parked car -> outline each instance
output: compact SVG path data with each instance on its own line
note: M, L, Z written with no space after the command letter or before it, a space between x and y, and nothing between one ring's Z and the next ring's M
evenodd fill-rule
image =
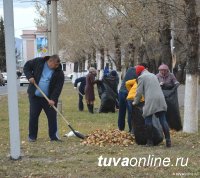
M5 72L1 73L3 75L3 79L6 84L7 82L7 74L8 73Z
M73 75L73 73L69 73L71 74L66 75L67 79L72 79Z
M25 75L22 74L20 77L20 86L23 86L25 84L29 84L29 82Z
M89 71L85 70L81 72L78 72L76 76L78 77L85 76L89 73L87 72ZM73 79L74 71L73 73L67 74L66 77L68 79Z
M5 82L3 76L4 75L0 73L0 86L5 86Z

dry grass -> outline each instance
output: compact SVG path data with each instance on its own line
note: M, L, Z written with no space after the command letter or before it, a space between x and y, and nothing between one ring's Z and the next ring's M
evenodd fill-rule
M43 113L40 118L38 138L37 142L33 143L27 142L28 124L28 101L26 93L21 93L19 96L20 120L20 128L21 150L22 159L17 161L13 161L9 159L9 124L7 112L7 97L0 97L0 178L9 177L15 178L18 177L40 177L44 178L57 177L115 177L123 178L130 177L171 177L175 174L179 177L183 173L189 177L200 177L200 154L199 150L200 146L199 134L188 134L181 132L177 133L173 133L172 137L173 147L169 149L165 148L164 143L156 147L148 148L134 144L134 145L128 147L116 146L107 146L103 147L95 146L84 146L80 144L81 140L75 137L65 138L67 137L61 137L64 142L50 142L48 137L47 128L47 119ZM65 84L61 97L63 104L63 112L73 127L82 133L86 134L98 128L101 129L113 129L117 128L117 113L103 114L96 113L93 115L89 114L85 108L84 112L77 112L77 103L78 97L71 84ZM117 158L124 157L130 158L135 157L137 158L144 157L148 158L149 154L153 157L160 157L162 158L169 157L174 164L177 157L183 157L185 162L188 157L188 165L183 167L181 165L175 166L155 166L135 167L127 166L123 167L121 164L117 166L103 167L98 167L98 157L101 156L110 158L113 157ZM61 136L70 131L63 120L59 120L59 131ZM96 107L100 106L98 98L96 102Z

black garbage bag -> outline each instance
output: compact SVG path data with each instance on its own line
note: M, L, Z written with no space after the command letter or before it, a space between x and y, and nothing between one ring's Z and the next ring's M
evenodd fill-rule
M132 127L134 130L135 140L138 145L146 145L147 143L147 129L145 125L145 121L142 115L142 108L144 104L145 103L140 103L136 106L133 106L132 110L133 114L132 123ZM163 134L161 126L157 117L156 119L155 116L153 116L152 121L153 128L152 132L153 138L153 144L156 145L157 145L163 141Z
M164 94L167 105L167 110L166 117L168 124L170 128L175 130L178 131L182 130L182 125L180 113L179 108L178 97L177 90L178 86L174 86L173 88L162 88L163 94Z
M142 115L142 111L143 103L139 103L137 106L133 106L132 109L132 127L134 131L135 139L136 143L140 145L146 145L147 141L147 130L145 125L145 121Z
M101 103L99 111L101 114L101 112L106 113L111 112L115 112L115 107L117 99L118 96L114 87L112 86L118 86L116 85L115 84L115 79L114 81L113 77L105 77L107 78L103 78L101 82L100 80L97 84L98 93L101 100Z

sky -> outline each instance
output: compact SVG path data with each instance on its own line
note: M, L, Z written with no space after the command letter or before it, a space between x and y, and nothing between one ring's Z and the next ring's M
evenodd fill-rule
M34 3L30 1L35 1L33 0L13 0L14 19L15 35L15 37L21 38L20 35L22 35L22 30L32 30L36 29L34 21L35 18L37 18L37 15L35 11ZM3 16L3 0L0 0L0 16ZM46 0L39 0L43 3L44 1L44 4ZM6 3L6 0L5 1Z

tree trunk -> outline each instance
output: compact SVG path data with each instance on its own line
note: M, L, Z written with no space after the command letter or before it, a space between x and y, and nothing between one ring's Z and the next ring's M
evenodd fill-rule
M171 45L170 43L171 39L171 32L170 28L169 15L168 10L171 8L167 5L167 1L164 2L166 3L158 3L159 7L160 13L161 18L163 18L160 23L159 34L160 34L160 38L161 54L161 62L167 65L168 65L169 69L172 70L172 62Z
M92 59L90 52L88 55L88 70L92 65L92 60L91 57Z
M128 49L129 53L129 64L130 66L134 66L135 64L134 55L135 57L135 49L136 49L133 43L129 43L128 46L129 51Z
M92 68L93 66L96 70L97 68L96 55L96 50L93 46L92 51Z
M82 63L81 59L78 63L79 68L79 72L80 74L83 70L82 69L83 65L82 67Z
M196 1L194 0L185 0L186 8L186 12L187 32L187 54L186 58L187 62L186 71L186 82L185 93L184 114L184 121L183 130L184 132L193 133L198 132L198 84L199 80L198 71L198 61L199 57L198 53L199 47L199 41L198 22L198 18L196 12Z
M85 71L85 60L86 62L85 56L83 56L82 63L82 71Z
M75 81L78 77L78 69L79 65L78 62L74 62L74 70L72 79L72 83L76 82Z
M106 56L110 66L110 69L113 70L113 65L112 61L114 62L116 61L113 61L110 56L109 51L110 50L106 49Z
M143 61L143 60L145 53L145 45L143 44L142 43L138 49L138 58L137 63L142 63Z
M121 86L122 79L121 81L122 72L121 69L122 71L121 60L121 45L120 41L119 36L115 36L114 38L115 44L115 63L117 72L119 77L119 82L118 89L119 91L119 87Z
M121 71L121 44L119 38L119 36L115 36L114 38L115 44L115 55L116 65L117 71Z
M103 76L104 66L105 59L104 54L104 49L102 46L100 49L100 63L101 61L100 66L100 70L99 79L102 79Z
M4 23L2 16L0 19L0 72L5 72L6 70L6 61L5 46L5 38Z

